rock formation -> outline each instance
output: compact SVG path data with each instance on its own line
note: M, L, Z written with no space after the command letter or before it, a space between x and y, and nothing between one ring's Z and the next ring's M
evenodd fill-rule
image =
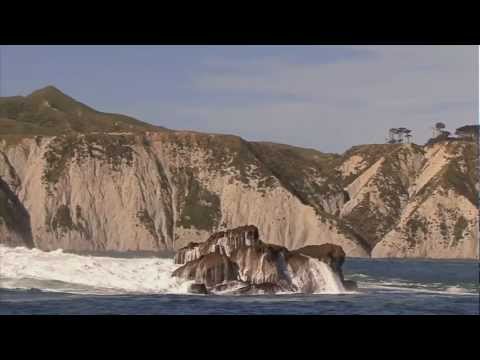
M232 252L236 249L243 246L250 246L260 243L258 228L254 226L243 226L235 229L217 232L212 235L203 243L199 243L191 242L185 247L178 250L174 259L176 264L183 264L197 259L206 254L218 252L219 253L227 256L231 256Z
M191 244L179 250L175 258L176 263L183 265L173 272L172 276L194 281L190 292L197 293L219 293L224 292L241 294L290 292L313 293L323 291L342 291L344 281L341 267L345 258L345 253L341 247L331 244L315 245L292 252L281 246L263 243L258 236L259 232L256 227L250 225L216 233L203 243ZM348 288L354 288L353 282L348 282Z

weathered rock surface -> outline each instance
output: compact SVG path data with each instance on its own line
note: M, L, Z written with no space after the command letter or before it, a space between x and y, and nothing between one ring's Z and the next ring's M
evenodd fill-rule
M478 193L479 189L478 176L478 149L475 143L461 142L446 142L426 147L425 157L430 160L424 162L421 170L408 190L409 200L403 207L395 224L376 245L372 252L372 256L381 257L478 258L479 254L479 226Z
M189 288L189 292L195 294L204 294L204 295L208 294L208 291L205 285L206 284L200 283L201 284L196 283L192 283Z
M234 281L238 279L238 265L231 261L228 257L217 252L213 252L201 256L201 257L187 263L175 271L172 275L189 280L193 280L197 283L205 284L205 286L210 287L229 281Z
M298 251L290 252L284 247L262 242L258 237L258 231L255 226L250 225L212 235L205 243L191 244L178 251L177 263L184 259L186 263L173 272L172 276L194 281L205 286L208 292L220 293L225 292L233 294L272 293L289 291L294 292L311 293L325 291L343 291L343 277L341 267L346 256L341 247L330 244L326 244L317 248L311 247ZM349 283L350 289L354 285Z
M248 226L243 226L235 229L217 232L210 236L205 242L201 243L191 242L185 247L179 249L175 255L174 261L178 264L183 264L190 261L195 260L206 254L217 251L223 255L230 256L234 250L242 246L250 246L260 242L258 228L250 225Z

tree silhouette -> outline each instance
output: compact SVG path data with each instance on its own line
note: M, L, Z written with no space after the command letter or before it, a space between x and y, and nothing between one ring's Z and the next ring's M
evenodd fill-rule
M443 122L437 122L433 128L433 133L432 137L435 138L441 135L443 128L444 130L446 126L445 125Z
M412 130L402 127L400 128L393 128L389 129L389 134L387 138L387 143L391 144L404 143L405 138L407 139L407 143L409 143L412 136L411 134Z
M390 130L389 128L389 133L387 141L389 144L393 144L396 143L395 135L396 133L396 129L392 128Z
M465 138L474 139L479 137L480 127L480 125L467 125L456 129L455 133L458 137L463 138Z
M405 132L406 142L409 143L411 142L412 135L411 134L412 130L408 129L405 129L404 134Z

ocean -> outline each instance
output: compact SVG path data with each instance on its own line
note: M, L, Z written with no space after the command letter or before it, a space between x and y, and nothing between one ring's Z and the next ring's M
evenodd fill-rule
M216 295L195 295L185 294L189 283L170 277L171 272L175 267L171 258L156 257L143 254L110 257L64 253L60 250L49 252L19 248L0 247L0 314L63 314L67 315L94 314L227 315L256 314L321 315L343 314L352 315L413 315L479 315L479 262L463 260L372 259L347 258L344 267L345 278L358 281L358 291L337 293L260 295L238 296Z

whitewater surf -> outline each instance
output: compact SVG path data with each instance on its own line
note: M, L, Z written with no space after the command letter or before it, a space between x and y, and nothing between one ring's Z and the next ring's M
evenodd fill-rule
M81 255L63 252L62 250L46 251L21 247L12 248L0 245L0 288L9 289L39 289L44 291L80 294L110 295L115 294L188 294L188 290L192 282L171 275L180 265L174 263L172 258L127 258ZM316 286L314 293L319 294L338 294L346 292L339 278L327 265L320 261L312 259L309 276L314 276ZM299 278L294 281L299 284L304 280Z
M171 272L177 268L172 259L152 258L116 258L78 255L68 253L58 250L47 252L36 249L29 249L22 247L11 248L0 246L0 274L1 282L0 287L7 288L39 288L46 291L105 294L138 293L159 293L186 294L190 282L170 276Z

